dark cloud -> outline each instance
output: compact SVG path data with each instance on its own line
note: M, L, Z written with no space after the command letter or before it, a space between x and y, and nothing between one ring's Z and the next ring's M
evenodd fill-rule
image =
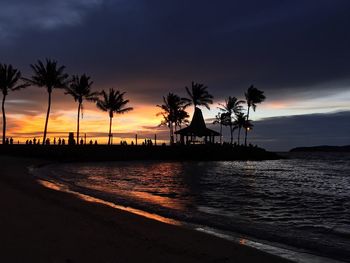
M280 0L215 1L203 0L165 0L64 0L60 1L16 0L6 0L1 2L0 17L0 63L11 63L20 68L25 76L31 76L29 64L46 57L54 58L67 67L67 72L74 74L86 73L92 76L95 89L115 87L125 90L132 101L154 104L161 102L161 96L171 91L184 94L184 87L193 80L207 84L217 100L231 95L241 97L248 86L253 83L267 94L268 100L299 100L323 97L339 99L335 94L341 94L349 90L350 82L350 2L345 0L294 1ZM256 128L252 134L254 140L275 149L284 149L300 145L320 144L322 140L339 145L347 139L341 131L349 129L335 122L335 129L330 132L330 125L324 127L317 124L339 118L339 115L311 115L263 120L256 123ZM33 116L38 112L45 112L47 96L44 89L31 88L14 94L8 98L16 101L8 105L10 112L19 113L25 111ZM75 103L60 92L55 93L53 108L75 107ZM308 129L319 127L313 131L320 135L311 136ZM313 121L312 126L306 124L310 117ZM323 105L308 105L314 107L319 109ZM16 100L27 100L22 104Z
M158 0L146 1L137 0L103 1L55 1L42 5L40 1L4 2L5 11L0 12L0 28L16 36L16 40L2 46L0 54L4 61L12 62L28 73L28 64L33 62L38 58L53 57L68 66L68 71L74 73L87 72L92 75L99 87L104 87L112 85L125 88L139 98L153 103L157 101L159 96L169 90L179 91L192 80L207 83L215 95L220 98L229 94L238 96L252 83L265 90L273 98L279 98L307 90L330 89L323 84L332 82L332 88L338 88L335 83L342 81L341 89L349 86L350 58L350 36L348 32L350 21L348 14L350 3L346 1L323 0L319 1L218 1L162 1Z
M314 114L294 116L269 118L254 122L254 128L249 135L252 143L257 144L271 150L280 151L285 151L295 147L305 146L330 145L350 145L350 111L341 112L324 114Z

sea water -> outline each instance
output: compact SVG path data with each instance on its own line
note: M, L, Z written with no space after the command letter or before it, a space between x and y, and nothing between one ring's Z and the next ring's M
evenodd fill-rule
M146 161L53 164L40 169L40 175L51 181L66 185L70 189L121 205L127 206L191 224L203 226L204 228L217 230L229 235L234 232L253 239L261 240L284 247L293 248L332 258L346 261L350 260L350 154L338 153L296 153L287 155L287 159L263 161L178 162Z

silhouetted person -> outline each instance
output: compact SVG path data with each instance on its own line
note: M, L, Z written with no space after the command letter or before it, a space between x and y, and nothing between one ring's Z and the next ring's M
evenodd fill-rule
M56 145L56 138L54 136L54 139L53 144Z
M29 145L32 145L32 140L30 140L29 143Z
M25 143L27 146L29 142L27 139Z
M13 145L13 138L11 136L10 140L10 144Z
M134 142L132 140L131 145L134 146Z
M93 145L93 141L91 139L89 143L91 145Z
M37 144L38 145L40 145L40 139L38 139Z
M65 139L62 139L62 145L65 145Z
M33 144L35 145L37 140L36 139L35 137L33 140Z
M9 140L10 139L6 138L5 143L6 144L8 145L9 144Z
M98 143L96 139L95 141L95 145L98 145Z
M46 145L50 145L50 140L51 139L47 138L45 143Z
M58 141L58 145L61 145L61 138L59 138Z
M83 139L80 140L80 145L83 145L84 143Z

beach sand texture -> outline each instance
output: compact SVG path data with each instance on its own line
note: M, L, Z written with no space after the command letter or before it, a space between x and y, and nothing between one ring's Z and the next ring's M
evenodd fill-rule
M33 165L40 165L46 162L36 159L28 159L0 156L0 203L2 212L0 218L0 262L165 262L287 262L287 260L244 246L200 232L152 220L124 211L100 204L84 201L72 195L46 188L36 182L28 172L28 166Z

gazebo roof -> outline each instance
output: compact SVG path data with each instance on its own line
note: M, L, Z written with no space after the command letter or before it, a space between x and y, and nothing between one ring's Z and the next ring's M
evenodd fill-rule
M200 137L207 136L218 136L221 134L217 132L206 127L202 112L199 108L196 107L195 110L192 120L189 126L182 129L174 133L182 135L186 136L190 136L191 135Z

